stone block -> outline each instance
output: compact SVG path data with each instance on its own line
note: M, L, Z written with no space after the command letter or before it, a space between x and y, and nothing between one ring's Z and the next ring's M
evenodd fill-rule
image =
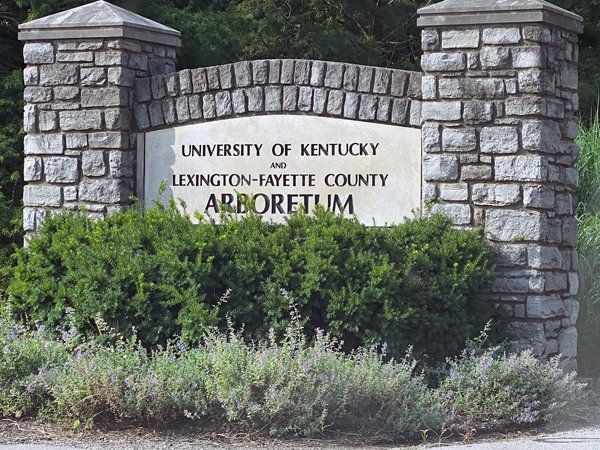
M571 194L563 193L559 193L555 195L554 213L561 215L573 215L573 199Z
M559 344L559 353L564 357L573 357L577 356L577 346L578 334L577 329L573 326L565 329L560 332L558 340Z
M374 120L376 115L377 109L377 97L370 95L361 95L360 102L358 117L362 120Z
M563 244L575 247L578 242L578 227L577 220L573 217L568 217L563 220L563 226L562 230L563 238Z
M452 219L452 220L455 225L467 225L471 223L472 213L471 206L466 204L440 204L438 203L433 206L431 210L432 213L441 213Z
M423 74L416 72L409 72L409 78L406 95L411 98L422 99L422 78Z
M524 193L523 202L525 207L529 208L552 209L554 205L554 190L548 186L542 185L527 185L523 187Z
M483 47L480 52L480 59L483 70L494 70L509 69L511 60L510 49L506 47Z
M427 205L428 204L437 200L438 200L437 192L437 188L435 184L423 184L422 189L422 199L423 203Z
M540 323L530 323L512 322L507 325L506 330L507 333L511 339L511 351L521 351L531 349L536 357L542 356L546 347L546 340L544 328L544 325Z
M118 51L101 51L95 53L95 66L117 66L119 65L124 66L128 66L128 55L126 52Z
M343 114L345 118L349 118L353 119L357 117L359 102L359 94L353 93L348 93L345 95L344 110Z
M353 64L349 64L345 66L343 77L343 88L348 91L354 91L358 88L359 70L359 66Z
M62 196L61 187L44 185L25 185L23 193L23 203L25 206L54 207L60 206L62 202Z
M126 68L120 67L110 67L108 70L108 80L109 84L130 87L134 84L136 77L135 71Z
M316 87L323 86L325 77L326 69L326 63L323 61L314 61L312 65L310 80L310 85Z
M543 70L533 69L535 70L523 71L518 72L518 80L519 92L524 93L549 94L555 94L555 77L553 72L549 70Z
M40 85L45 86L72 85L79 83L79 66L72 64L53 64L51 65L44 65L40 67Z
M444 128L442 132L442 150L448 152L468 152L476 149L477 145L477 139L475 129L467 128Z
M519 149L519 144L518 133L516 127L506 126L497 126L495 127L484 127L480 133L480 148L482 153L499 154L509 154L516 153Z
M375 68L375 74L373 88L373 92L377 94L387 94L390 83L391 73L391 69L379 68Z
M188 102L190 113L191 118L194 119L198 119L202 118L202 108L200 104L200 99L199 95L193 95L189 97Z
M175 67L173 61L167 61L156 59L150 59L148 62L148 70L151 76L164 75L175 71Z
M88 52L83 52L61 53L56 54L56 62L73 62L86 63L90 63L94 61L94 53L90 51Z
M547 106L547 110L546 115L548 117L560 119L564 118L565 111L564 106L564 102L559 99L548 98L546 102Z
M80 183L79 196L80 200L83 201L108 204L124 202L128 201L129 197L132 193L129 183L118 179L103 179L85 180L85 179Z
M151 90L153 99L160 99L165 98L167 94L165 81L165 77L161 76L151 77Z
M112 87L108 88L101 88L97 89L91 88L82 88L81 93L81 104L83 108L104 107L114 107L127 106L128 102L128 97L127 92L124 88L116 87Z
M505 95L503 80L494 78L441 78L438 83L439 96L444 99L486 99L503 98Z
M573 296L577 295L579 286L579 280L577 272L569 272L568 274L569 290L569 294ZM575 324L575 322L571 320L571 323ZM578 302L577 305L579 305Z
M42 158L25 158L24 163L24 181L28 182L31 181L40 181L42 174Z
M128 110L122 109L109 109L111 110L106 110L104 114L106 127L107 129L112 131L119 130L129 130L130 126L130 114Z
M52 100L52 88L30 87L25 87L24 92L24 100L29 103L37 103L48 102Z
M151 100L152 96L150 84L150 78L137 78L134 84L134 97L136 103L147 102Z
M254 83L259 85L266 84L268 80L269 66L269 61L265 60L256 60L252 62L252 72Z
M509 293L514 294L530 292L530 282L532 278L537 278L530 275L532 275L531 271L527 271L519 270L520 271L500 272L496 271L496 277L492 288L492 292ZM533 283L535 288L535 280Z
M523 38L527 40L544 43L548 43L552 42L552 36L550 31L548 28L537 25L532 26L523 26Z
M27 86L37 85L39 82L39 72L37 67L28 67L23 70L23 77L24 85Z
M60 126L63 131L74 131L97 130L102 129L102 115L101 111L95 110L85 111L87 110L81 110L79 111L61 111L59 114Z
M231 101L231 97L230 92L225 91L215 93L216 110L216 114L218 117L222 117L230 115L233 113Z
M512 267L517 266L522 267L527 264L527 249L525 246L512 244L503 245L497 246L494 258L494 261L497 266L504 267Z
M529 116L527 115L544 116L547 112L547 100L543 97L529 97L526 96L522 97L511 97L506 100L506 115L509 116Z
M393 70L391 78L391 86L390 91L391 95L399 97L404 96L408 79L408 74L406 71L398 70Z
M577 65L565 62L562 62L561 64L560 79L561 81L560 86L566 89L577 90L578 86L578 74Z
M545 47L531 46L526 47L520 47L512 48L512 61L514 69L541 68L545 68L547 60L547 50Z
M129 137L128 133L120 132L102 132L98 133L90 133L88 139L90 148L95 149L127 149L129 146Z
M293 83L294 69L294 60L289 60L285 59L287 60L282 60L281 69L281 84L285 84L288 85Z
M153 127L163 125L164 121L162 109L162 101L154 101L149 104L148 110L150 118L150 122Z
M283 91L283 102L282 109L285 111L295 111L297 107L298 93L298 88L295 86L284 86Z
M463 165L461 168L461 178L463 181L482 180L491 180L492 176L492 167L489 165L485 165Z
M515 204L521 200L520 186L513 184L490 184L485 183L481 184L473 184L472 199L475 204L484 205L488 205L503 206Z
M324 114L325 110L327 98L327 90L318 88L314 90L313 99L313 111L317 114Z
M23 59L25 64L49 64L54 63L55 59L54 52L54 46L50 43L36 43L26 42L23 48Z
M162 104L163 116L166 124L172 124L176 122L176 115L175 106L173 100L169 98L162 100Z
M410 100L410 106L409 125L414 126L421 126L423 122L422 113L422 102L417 100Z
M486 102L470 101L464 102L464 112L463 116L466 124L470 125L474 125L487 123L491 121L493 117L493 104Z
M565 315L566 309L564 303L558 294L552 294L551 295L529 296L527 298L527 303L526 307L527 317L531 319L546 319L558 317Z
M338 89L342 86L344 67L343 63L327 62L326 65L326 73L324 81L324 85L331 88ZM356 89L356 86L353 87Z
M281 60L276 59L274 60L269 60L269 76L268 83L275 84L276 84L280 83L281 61Z
M236 86L239 87L246 87L252 85L252 69L250 61L242 61L234 64L233 66L235 74Z
M456 121L461 119L462 113L462 103L458 101L456 102L425 102L422 106L421 115L422 121Z
M68 87L58 87L54 88L54 96L56 100L71 101L76 100L79 96L79 87L70 86Z
M453 30L451 29L442 31L442 49L447 49L478 48L480 40L480 33L479 29L459 29Z
M558 337L559 332L561 325L561 320L545 320L544 323L545 333L547 338L554 338Z
M377 110L376 119L381 122L390 122L391 104L391 99L388 97L378 97L377 104Z
M44 159L44 173L47 182L54 183L72 183L77 181L79 177L78 166L78 162L76 158L62 157L49 157Z
M466 56L461 53L428 53L421 56L421 67L426 72L439 72L462 71L466 69Z
M25 105L24 110L23 119L24 131L27 133L35 133L37 129L37 120L38 110L37 106L33 105Z
M96 177L104 176L106 172L106 168L103 151L86 151L82 153L82 166L83 176Z
M503 210L491 210L486 212L486 219L485 228L488 233L488 238L494 241L513 241L515 238L520 237L527 241L540 241L544 239L546 235L548 226L546 214L535 211Z
M564 299L565 306L567 311L566 311L570 325L575 325L578 319L579 314L580 310L580 304L577 300L566 298L568 299ZM576 275L575 271L572 273Z
M528 264L531 268L540 269L560 269L562 265L562 255L559 249L555 247L545 246L531 246L528 250Z
M133 54L129 56L129 62L128 67L135 70L145 71L148 70L148 59L147 55L139 54Z
M431 52L436 51L440 49L440 38L438 30L433 28L426 28L421 31L421 47L424 52Z
M34 208L24 208L23 211L23 228L25 232L33 231L36 229L36 225L35 221L36 211ZM27 243L24 244L27 245Z
M469 189L468 184L464 183L450 183L446 184L444 183L439 185L440 191L440 199L444 201L455 201L453 202L467 201L469 197Z
M532 120L523 122L522 137L522 144L524 149L528 151L537 151L552 154L561 152L561 136L559 127L556 122L548 120Z
M310 80L310 61L306 60L296 60L294 70L294 83L297 85L305 85L309 84Z
M265 89L265 111L281 111L282 105L282 88L279 86L266 86Z
M246 104L246 95L243 89L237 89L232 92L232 102L233 110L234 114L242 114L247 111Z
M422 77L422 95L423 99L428 100L433 100L437 99L437 77L435 76L428 75Z
M360 66L359 73L358 84L358 88L357 88L359 92L371 92L371 89L374 69L372 67L364 66Z
M327 113L336 116L341 116L342 112L344 100L344 93L341 91L330 91L328 96L327 109Z
M248 111L253 112L259 112L264 110L264 91L262 87L258 86L256 87L250 88L245 91L248 99ZM310 106L310 100L309 102L309 108Z
M482 38L483 44L494 45L517 44L520 42L521 37L520 28L517 26L508 27L504 26L505 27L487 27L483 29L483 34Z
M191 72L193 91L195 93L205 92L209 90L208 83L206 69L202 68L192 69Z
M458 177L458 161L456 157L452 156L436 156L428 155L423 158L423 168L422 166L424 180L429 181L455 181Z
M546 344L545 356L546 355L552 355L558 353L559 349L558 341L555 339L549 339Z
M66 148L71 150L76 149L81 149L87 147L88 143L87 134L66 134Z
M441 142L440 125L436 123L424 123L421 129L422 147L424 152L428 153L441 152Z
M397 124L405 124L408 112L409 105L409 101L405 99L394 99L392 106L391 122Z
M128 177L133 177L135 173L135 154L131 152L111 151L109 155L109 164L110 172L111 176L115 178Z
M548 161L546 157L538 156L529 156L520 155L516 156L497 156L494 161L495 177L496 181L522 181L540 182L548 180Z
M30 135L24 137L24 154L27 155L62 154L64 150L64 139L63 135L56 134L36 136Z
M218 67L212 66L213 67L208 67L206 70L206 74L208 82L208 88L211 90L215 90L220 89L220 79Z
M233 64L226 64L218 67L219 73L219 77L221 89L231 89L234 85ZM247 63L249 66L249 62L245 61L244 63ZM251 71L250 73L250 80L251 78Z
M188 101L187 97L178 97L175 101L175 107L177 115L178 122L182 123L190 120L190 114L188 105Z
M558 291L565 291L567 288L567 273L561 272L545 272L545 292Z
M179 83L180 89L181 94L189 94L193 93L193 87L191 75L191 71L189 70L184 70L180 71L178 75L179 79Z

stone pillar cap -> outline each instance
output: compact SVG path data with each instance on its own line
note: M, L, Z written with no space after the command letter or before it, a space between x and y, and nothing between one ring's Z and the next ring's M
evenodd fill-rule
M42 41L66 39L124 38L177 47L181 45L180 32L104 1L95 2L25 23L19 25L19 39L23 41Z
M417 26L457 26L532 23L544 23L556 26L577 34L583 32L582 17L543 0L447 0L422 8L417 11L418 15Z

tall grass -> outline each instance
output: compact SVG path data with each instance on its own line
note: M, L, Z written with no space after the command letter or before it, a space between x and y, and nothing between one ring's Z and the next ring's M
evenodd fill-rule
M577 298L580 303L580 317L578 325L579 339L579 366L581 375L600 377L600 220L600 120L597 111L593 119L588 123L582 123L576 142L580 150L580 159L575 165L579 172L579 187L577 193L580 202L578 207L579 237L578 251L579 255L579 276L580 284Z

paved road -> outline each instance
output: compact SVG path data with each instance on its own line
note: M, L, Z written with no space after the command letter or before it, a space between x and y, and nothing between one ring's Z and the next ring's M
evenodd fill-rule
M511 441L502 441L486 443L463 445L442 445L443 450L591 450L600 450L600 429L587 429L546 435ZM151 450L160 450L164 449L175 450L179 446L168 443L161 443L141 445L137 444L109 444L99 445L95 443L89 445L66 443L36 444L0 445L0 450ZM257 447L241 445L210 445L202 444L194 445L189 443L181 448L199 450L204 449L208 450L218 448L222 450L245 449L252 450L265 449L278 450L278 446L266 445L261 445ZM314 448L321 450L362 450L361 447L330 446L317 444ZM365 450L410 450L406 447L365 447ZM433 446L418 446L410 449L421 450L430 450L441 447ZM292 444L291 446L284 445L288 449L300 448L304 450L311 447L302 446L296 447Z

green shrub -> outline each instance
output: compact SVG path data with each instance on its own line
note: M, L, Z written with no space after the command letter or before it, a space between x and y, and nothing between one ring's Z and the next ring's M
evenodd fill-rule
M75 325L84 333L96 332L95 316L99 315L128 337L134 325L145 344L165 343L167 339L179 334L186 341L196 341L202 336L203 326L214 325L228 314L235 329L243 329L245 338L263 339L271 326L280 337L289 323L288 300L280 294L282 288L295 298L309 336L319 327L344 340L344 350L388 342L390 356L400 357L409 344L432 360L457 353L465 340L477 333L497 310L487 297L493 280L492 249L478 231L454 230L451 220L441 215L410 219L401 224L383 228L369 227L317 207L311 217L301 212L292 214L283 225L274 225L253 214L246 217L223 216L221 226L202 218L197 226L172 203L166 208L160 204L139 214L135 209L113 214L98 223L82 215L60 214L47 218L41 230L18 255L13 281L8 290L16 311L23 320L43 322L50 330L64 323L64 310L73 307ZM219 300L227 292L226 303Z

